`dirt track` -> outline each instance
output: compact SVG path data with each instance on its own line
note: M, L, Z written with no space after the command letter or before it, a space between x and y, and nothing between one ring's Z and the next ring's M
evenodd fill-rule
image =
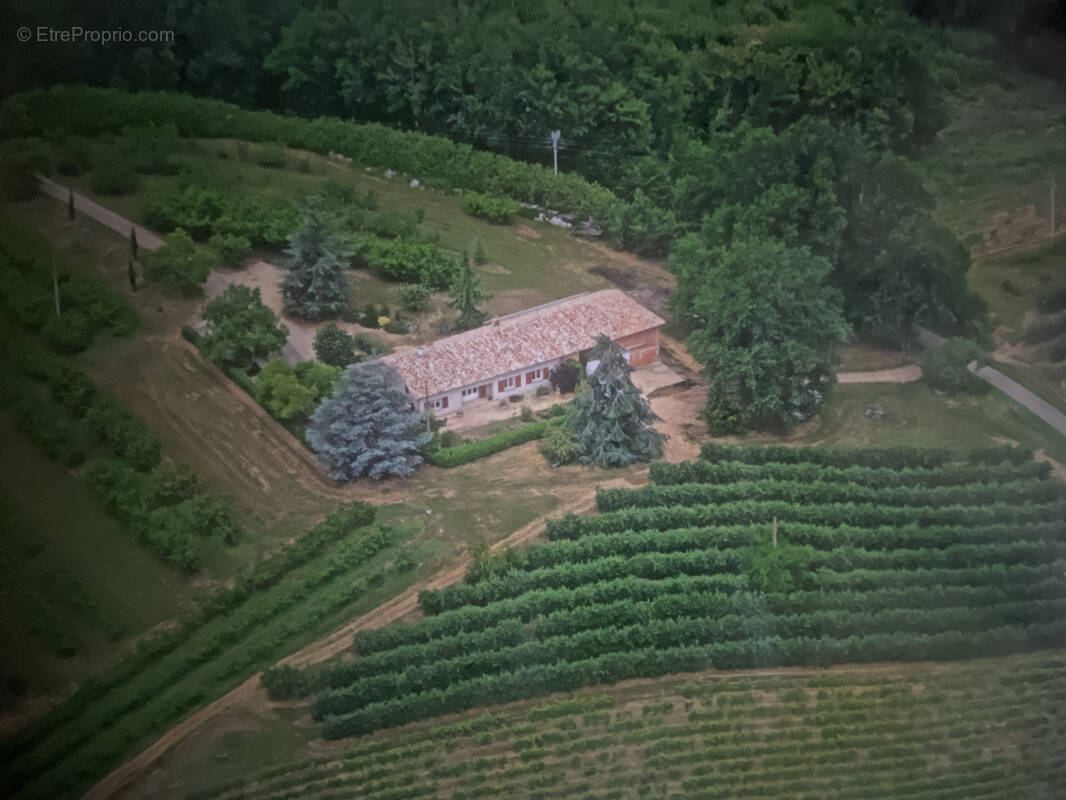
M170 749L222 713L237 706L254 706L269 702L259 684L260 673L257 673L222 697L195 712L171 729L147 748L115 769L96 784L83 796L83 800L102 800L113 797L151 768L154 762ZM305 667L318 663L338 654L350 646L356 631L379 628L398 621L417 611L418 593L426 589L438 589L462 580L471 559L465 554L451 566L424 582L415 585L368 613L339 628L279 662L296 667ZM544 518L538 518L491 546L490 552L498 553L512 547L527 543L538 536L544 528ZM581 497L570 498L550 514L554 517L570 512L577 513L591 510L596 504L587 487L576 487L573 493Z

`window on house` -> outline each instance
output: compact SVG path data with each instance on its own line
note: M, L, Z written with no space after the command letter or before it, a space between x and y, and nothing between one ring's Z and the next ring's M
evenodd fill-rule
M545 378L545 370L541 368L535 370L531 371L526 374L526 381L527 385Z
M501 379L498 383L498 391L503 392L513 388L521 387L522 384L520 375L516 376L513 376L506 379Z
M435 409L448 409L448 402L449 398L446 396L432 400L432 407Z
M477 396L478 392L478 387L473 387L462 390L462 394L463 398Z

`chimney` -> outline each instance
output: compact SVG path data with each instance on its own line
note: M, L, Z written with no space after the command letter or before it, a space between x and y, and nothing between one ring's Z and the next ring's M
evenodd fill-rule
M416 356L420 358L424 357L425 353L425 352L424 348L420 347L416 349Z

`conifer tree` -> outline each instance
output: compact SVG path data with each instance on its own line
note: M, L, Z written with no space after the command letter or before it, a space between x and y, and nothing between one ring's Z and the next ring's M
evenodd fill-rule
M487 263L487 255L482 238L479 236L475 244L474 253L473 257L475 264L480 265Z
M285 312L296 316L315 321L340 315L347 307L347 282L344 270L348 265L352 251L337 232L337 220L318 197L310 197L302 208L303 219L300 227L289 239L289 246L285 251L292 259L281 285Z
M451 299L450 306L455 310L459 311L460 315L456 323L457 328L464 330L472 329L482 324L487 315L477 307L492 297L483 290L479 276L473 271L467 258L464 257L451 288Z
M138 253L138 243L136 235L135 228L131 226L130 237L130 252L132 260L136 261Z
M348 367L333 395L322 402L313 414L307 430L307 439L334 479L346 481L363 476L375 479L411 475L422 461L421 449L430 438L404 389L402 380L394 368L378 359Z
M658 418L652 411L648 402L629 377L632 369L619 346L601 333L589 354L589 362L598 361L595 371L588 378L589 389L575 397L572 424L578 438L579 459L581 463L610 467L626 466L638 460L648 460L661 455L665 437L651 426Z
M68 217L72 222L75 218L75 206L73 192L71 189L68 189Z

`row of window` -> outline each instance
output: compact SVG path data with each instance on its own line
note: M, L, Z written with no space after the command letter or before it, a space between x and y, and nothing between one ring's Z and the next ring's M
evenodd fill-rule
M523 383L521 374L498 381L498 393L521 387ZM548 379L549 370L547 368L539 368L525 373L525 385ZM430 401L432 408L438 410L447 409L449 404L447 395ZM463 400L469 399L478 396L481 387L471 387L462 390L461 395Z

